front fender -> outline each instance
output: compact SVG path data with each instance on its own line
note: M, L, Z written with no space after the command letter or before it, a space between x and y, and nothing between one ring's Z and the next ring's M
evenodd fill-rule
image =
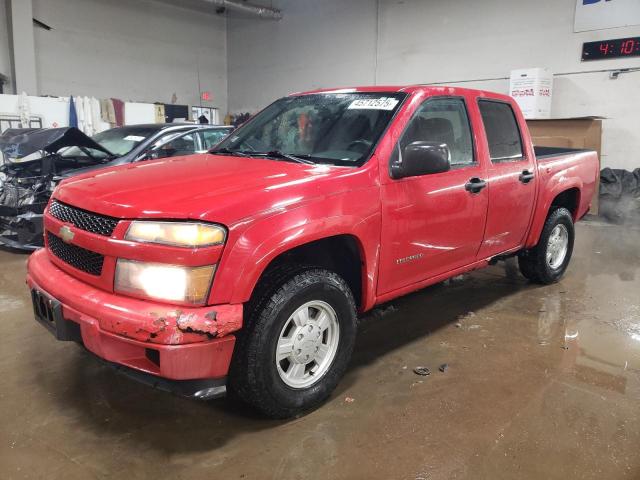
M363 300L361 309L369 309L374 303L379 251L380 225L380 213L378 188L351 191L340 198L328 197L319 202L279 213L261 220L244 230L231 247L227 245L218 268L209 300L209 304L232 303L243 303L248 301L263 272L276 257L296 247L318 240L338 235L350 235L355 239L359 247L363 270L362 287Z

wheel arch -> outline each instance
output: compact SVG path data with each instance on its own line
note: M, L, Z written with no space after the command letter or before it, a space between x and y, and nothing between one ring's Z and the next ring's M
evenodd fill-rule
M349 286L356 301L356 305L360 308L363 302L363 292L366 288L363 273L365 266L363 247L358 238L352 234L343 233L313 240L293 246L273 256L262 270L254 285L253 290L271 270L284 264L305 265L311 265L333 271L341 276Z
M531 229L525 246L528 248L537 244L545 222L552 210L560 207L568 209L571 214L574 222L578 221L582 190L582 183L578 178L571 181L560 184L556 184L538 205L532 223Z
M352 290L358 309L362 311L371 307L374 302L374 289L378 258L378 246L373 240L379 220L373 218L364 220L347 216L309 222L282 230L275 228L269 230L279 232L258 243L251 249L243 248L235 253L231 252L226 265L221 268L222 275L214 280L214 288L220 285L220 290L213 290L210 297L211 303L244 303L248 301L261 279L274 267L286 262L296 262L318 266L334 271L343 277ZM249 241L240 243L253 243Z
M581 191L578 187L573 187L565 190L555 196L551 202L547 216L554 208L561 207L566 208L571 213L574 223L578 220L578 210L580 205Z

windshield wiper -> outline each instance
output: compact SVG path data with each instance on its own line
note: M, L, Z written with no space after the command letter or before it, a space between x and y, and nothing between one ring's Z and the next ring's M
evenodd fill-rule
M311 165L315 165L315 163L307 158L311 156L293 155L285 153L279 150L275 150L267 152L259 152L247 150L231 150L225 147L210 151L209 153L214 154L235 155L245 157L265 157L277 159L286 159L298 163Z
M315 165L315 163L307 158L309 156L301 156L288 154L278 150L274 150L267 152L251 152L251 155L256 156L261 156L278 159L286 159L294 162L299 163L310 165Z
M233 155L245 157L250 156L245 152L235 150L231 150L227 148L221 148L216 150L211 150L207 153L219 155Z

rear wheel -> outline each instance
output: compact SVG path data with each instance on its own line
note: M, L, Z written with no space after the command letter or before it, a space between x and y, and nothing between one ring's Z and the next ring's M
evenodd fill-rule
M334 272L317 268L310 268L290 275L271 285L263 285L253 304L248 305L247 324L238 339L230 371L229 386L233 394L270 417L283 418L294 416L317 406L325 400L335 388L346 369L352 353L356 332L356 307L351 291L344 280Z
M569 264L572 253L574 241L574 226L571 214L566 208L558 208L549 214L542 231L537 246L523 252L519 256L519 265L521 273L528 279L535 283L548 284L556 282L561 278Z

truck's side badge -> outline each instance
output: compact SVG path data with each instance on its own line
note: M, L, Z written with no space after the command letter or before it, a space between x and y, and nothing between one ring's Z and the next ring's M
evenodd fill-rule
M396 258L396 263L398 264L402 264L417 260L423 257L425 255L422 253L418 253L420 254L416 254L409 256L397 259Z

